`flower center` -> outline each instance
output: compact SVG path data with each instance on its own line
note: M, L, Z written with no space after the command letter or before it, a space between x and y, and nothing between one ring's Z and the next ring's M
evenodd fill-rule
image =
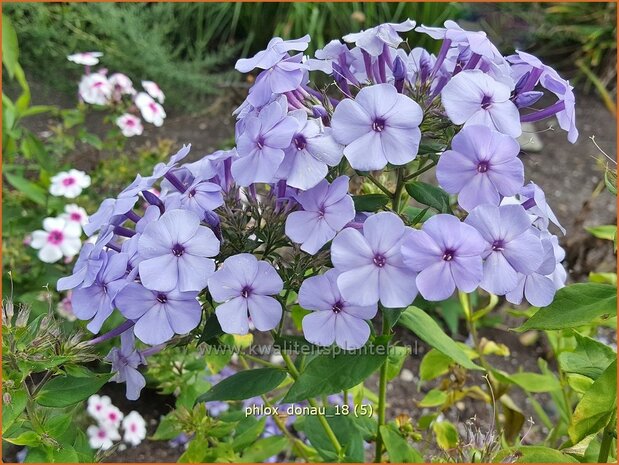
M296 149L300 151L305 149L307 145L307 141L305 137L301 134L297 134L293 139L294 144L296 148Z
M180 244L178 244L178 243L174 245L172 249L172 252L174 256L179 257L183 255L184 251L184 247Z
M257 139L256 144L259 149L262 149L264 146L265 141L263 137L261 136Z
M63 241L63 235L62 231L58 230L54 230L49 233L47 240L47 242L54 245L58 245L62 243Z
M67 177L62 180L62 184L65 186L70 186L76 183L76 182L75 178L71 177Z
M133 126L135 125L135 121L132 119L128 119L127 118L126 123L129 126Z
M372 129L377 132L381 132L384 130L385 126L385 120L381 118L376 118L372 124Z
M130 428L131 432L136 432L137 428L135 424L131 424Z
M373 262L377 267L381 268L385 266L387 260L385 259L387 258L380 254L376 254L373 259Z
M333 313L338 314L343 310L344 305L342 301L338 300L334 305L333 303L332 309Z
M492 98L490 96L486 95L483 96L481 103L481 108L483 109L487 109L491 106L492 102Z
M445 250L442 258L443 260L448 262L453 260L455 256L455 251L450 249L446 249L448 250Z
M500 252L504 250L505 246L504 242L501 240L497 240L493 242L492 246L492 250L495 251Z
M167 295L163 293L158 293L156 299L158 302L163 304L167 302Z
M71 213L70 215L70 219L74 221L81 221L82 217L81 218L81 214L77 213Z
M156 104L151 102L148 106L149 106L150 110L155 114L159 113L158 112L158 109Z
M250 295L252 291L251 287L249 286L245 286L241 291L241 296L244 298L248 298Z
M102 429L101 429L97 432L97 436L102 439L103 439L107 437L106 432Z
M480 173L485 173L488 171L489 167L489 162L485 161L481 161L478 163L477 170Z

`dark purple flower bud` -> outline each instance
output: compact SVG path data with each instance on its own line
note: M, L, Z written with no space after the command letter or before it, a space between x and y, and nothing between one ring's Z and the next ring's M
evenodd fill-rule
M514 103L515 103L517 107L521 108L530 106L536 103L545 93L538 91L529 91L517 95L514 99Z
M159 209L162 215L165 211L165 207L163 203L159 197L153 193L145 190L146 191L142 191L142 194L147 202L151 205L157 206Z
M407 74L407 70L405 64L402 59L398 55L394 62L393 73L395 81L394 85L398 91L398 92L402 93L404 84L404 80L406 79Z

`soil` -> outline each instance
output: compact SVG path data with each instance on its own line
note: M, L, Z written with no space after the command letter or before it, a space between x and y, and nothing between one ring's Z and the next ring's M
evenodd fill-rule
M595 135L595 141L609 156L616 154L616 120L595 96L577 95L577 120L580 131L579 141L575 144L569 143L564 132L553 122L554 130L548 130L546 125L538 124L537 130L544 147L541 152L526 153L522 156L527 175L545 191L549 201L568 234L560 240L567 249L570 280L582 282L591 271L612 271L616 269L612 245L608 242L592 238L583 227L616 222L616 198L604 190L596 196L591 196L604 177L596 159L603 157L589 138ZM170 111L163 127L158 129L149 128L143 136L133 139L130 143L135 146L161 138L169 138L181 143L191 143L194 159L230 143L234 132L234 120L230 113L240 101L240 93L232 92L217 100L200 115L185 115ZM390 383L388 420L403 413L417 419L426 412L415 405L433 385L429 382L420 387L418 381L419 363L429 348L409 333L402 331L396 335L400 341L418 349L403 365L416 376L413 382L397 378ZM519 335L506 329L518 325L502 312L504 322L496 328L482 330L481 335L510 348L511 357L492 357L492 365L499 369L512 373L520 367L526 370L538 372L537 359L546 355L546 348L542 339L531 345L525 345ZM161 396L146 388L137 402L129 402L124 397L124 387L109 383L104 391L124 413L137 410L147 421L149 435L153 433L159 420L174 404L172 398ZM167 442L145 440L142 444L119 451L105 461L114 462L175 462L182 452L182 447L171 445ZM444 413L445 417L455 423L463 423L474 416L483 433L488 429L493 415L492 408L482 402L466 399ZM58 104L68 108L74 103L70 97L51 94L35 84L33 88L34 103ZM515 403L523 409L526 418L535 414L522 390L513 389L510 393ZM82 153L74 158L76 167L83 169L91 168L98 160L98 153ZM48 125L44 119L35 119L32 128L41 132ZM540 431L540 421L529 438L534 440ZM545 396L538 396L542 405L547 403ZM486 385L480 377L475 380L479 385Z

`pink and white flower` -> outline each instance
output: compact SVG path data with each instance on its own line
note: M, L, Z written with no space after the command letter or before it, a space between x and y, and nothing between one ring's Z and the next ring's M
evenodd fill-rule
M121 95L135 95L136 91L133 86L131 79L123 73L114 73L109 77L109 82L112 87L113 93L116 100L119 100Z
M122 420L122 427L124 431L124 435L123 437L124 441L135 446L139 445L146 436L146 423L142 416L136 411L132 411Z
M57 313L64 318L69 321L75 321L76 317L73 311L71 297L72 292L73 291L69 290L64 298L58 303L57 307Z
M88 216L85 210L81 207L75 204L67 204L65 207L65 213L60 216L65 219L69 222L74 222L78 224L82 227L88 222Z
M98 421L102 418L106 411L108 407L112 405L110 397L106 396L100 396L95 394L88 397L87 413L93 418Z
M91 448L96 449L107 450L111 448L115 440L120 440L121 438L117 429L108 427L104 425L90 425L87 429L87 433L89 437L89 444Z
M104 74L97 72L83 76L79 84L79 95L86 103L100 105L107 105L112 97L113 88L108 78Z
M32 233L32 238L31 247L39 250L38 256L41 261L48 263L53 263L59 260L63 257L72 258L78 253L81 247L81 228L79 224L73 222L69 222L62 217L54 218L45 218L43 222L43 230L37 230Z
M130 137L143 134L143 126L140 118L134 115L126 113L116 119L116 124L121 130L122 134L126 137Z
M109 404L104 410L104 411L99 419L100 424L105 425L113 429L117 429L119 428L124 417L124 415L115 405Z
M136 106L139 108L144 120L158 127L162 126L165 118L166 114L162 106L155 101L151 96L143 92L141 92L136 95L135 102Z
M82 52L66 56L68 60L77 64L88 66L93 66L99 63L99 57L103 56L103 53L99 52Z
M155 82L151 81L141 81L142 86L151 97L159 101L159 103L163 104L165 99L165 95L160 88Z
M83 189L89 187L91 182L91 178L85 172L73 169L72 169L67 172L60 172L51 178L50 193L56 197L63 196L67 198L75 198L80 195Z

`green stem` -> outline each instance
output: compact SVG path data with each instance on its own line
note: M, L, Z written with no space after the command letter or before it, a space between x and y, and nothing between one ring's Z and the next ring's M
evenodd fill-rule
M326 419L323 415L318 415L317 417L334 448L338 457L342 456L343 449L338 440L335 434ZM289 355L285 353L281 353L287 368L294 380L298 379L300 374ZM311 398L307 400L311 407L315 408L317 411L319 406L315 400Z
M401 167L397 169L397 178L395 191L392 198L392 208L395 213L399 215L400 208L401 196L404 186L405 182L404 177L404 172L405 168Z
M616 433L615 421L616 417L616 413L613 414L608 424L604 430L602 440L598 457L597 463L607 463L613 439Z
M390 190L386 187L377 179L370 173L368 173L364 175L358 172L356 173L358 174L367 177L370 181L384 193L391 198L392 194Z
M404 178L404 182L409 181L414 179L420 175L428 171L438 164L435 162L433 162L428 165L412 173Z
M488 374L489 378L489 382L492 382L490 378L491 376L491 368L486 360L481 347L479 337L477 331L473 310L471 306L468 294L460 291L458 293L459 299L464 311L466 318L467 326L473 340L473 343L479 358L481 364ZM495 428L498 428L499 422L499 414L495 404L494 409Z
M386 416L386 406L387 384L387 361L385 361L381 367L380 373L379 388L378 417L376 438L375 459L376 464L382 462L383 442L380 431L380 427L385 424ZM391 329L385 320L383 315L382 335L388 335L391 333Z
M240 353L241 357L245 359L249 360L264 366L272 368L281 369L281 367L275 364L269 362L258 357L243 353Z
M279 430L283 433L290 442L292 446L296 448L305 461L310 462L310 457L307 446L298 438L293 435L288 429L285 424L282 420L278 415L272 415L271 417L274 421ZM240 359L241 363L246 370L250 368L247 362L244 358L248 357L255 358L244 354ZM274 406L265 395L260 396L266 406L271 408Z

